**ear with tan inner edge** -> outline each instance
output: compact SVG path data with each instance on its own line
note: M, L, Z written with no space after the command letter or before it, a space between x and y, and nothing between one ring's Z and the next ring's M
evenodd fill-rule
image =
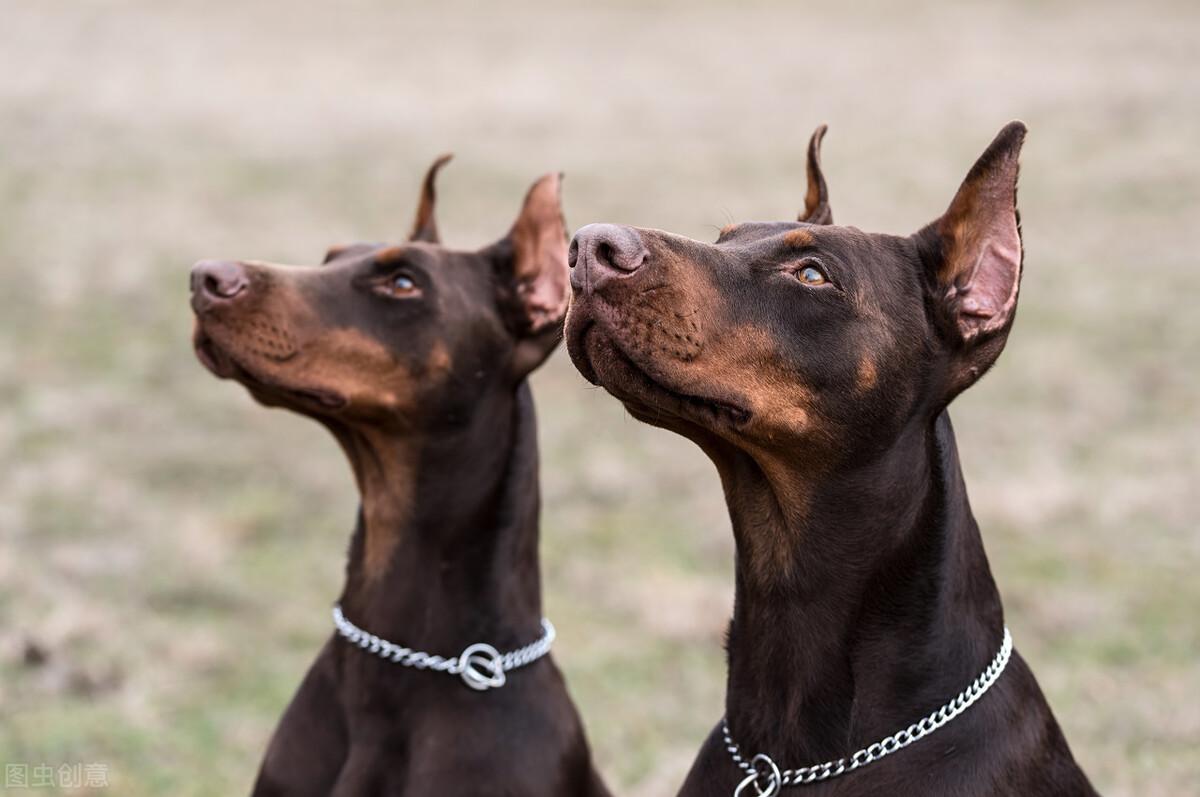
M1012 122L1003 129L971 169L945 214L931 225L940 240L940 262L936 263L935 283L945 310L963 342L997 332L1009 324L1015 312L1022 266L1022 245L1016 199L1020 152L1027 130L1022 122Z
M927 291L938 324L949 343L950 362L945 394L947 402L970 385L992 366L1004 347L1015 316L1023 258L1023 250L1016 200L1019 154L1027 131L1024 123L1009 122L975 163L944 214L913 236L924 262Z
M823 138L827 130L827 125L822 124L813 133L809 143L807 157L807 190L805 200L805 208L797 220L801 222L817 225L828 225L834 223L829 201L828 189L820 164L820 149Z
M436 178L439 171L453 157L451 153L446 153L438 157L428 169L422 184L422 190L414 223L409 238L413 241L422 241L437 244L440 240L436 222L435 211L436 192L435 187Z
M508 234L487 250L495 263L499 302L517 339L513 369L517 375L523 376L541 363L559 342L570 294L567 237L560 196L562 174L552 173L543 176L529 189L519 216Z
M527 334L536 334L548 327L561 322L565 315L569 293L569 273L567 263L567 236L560 200L561 174L547 174L538 180L528 192L521 212L509 235L513 246L512 276L516 298L523 311Z

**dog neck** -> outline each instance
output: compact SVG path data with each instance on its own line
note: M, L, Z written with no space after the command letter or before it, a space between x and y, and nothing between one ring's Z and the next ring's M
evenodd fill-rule
M538 557L539 492L536 429L532 395L523 381L513 393L481 397L471 419L463 426L427 437L371 430L334 430L351 462L361 494L361 509L350 547L346 583L340 600L347 618L369 632L404 645L449 656L475 642L487 642L503 650L527 644L540 635L541 602Z
M912 428L891 450L874 460L830 477L808 477L806 469L775 465L744 455L718 462L731 513L737 547L736 596L728 643L729 669L726 712L732 732L743 750L768 753L784 767L802 766L844 756L905 726L957 694L978 675L1000 645L1002 621L1000 601L968 503L949 418L944 413L927 426Z

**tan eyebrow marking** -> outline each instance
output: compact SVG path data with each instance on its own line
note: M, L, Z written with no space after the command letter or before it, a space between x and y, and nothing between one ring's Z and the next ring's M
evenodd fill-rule
M377 252L374 256L376 261L380 263L386 263L401 259L406 248L402 246L391 246Z
M814 239L811 233L806 229L794 229L785 234L783 238L784 242L788 245L796 248L800 248L810 246L814 243Z

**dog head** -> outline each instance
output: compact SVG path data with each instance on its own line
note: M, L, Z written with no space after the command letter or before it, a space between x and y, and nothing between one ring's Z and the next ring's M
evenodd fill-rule
M399 429L428 428L464 423L483 393L511 389L544 360L559 341L568 298L566 235L560 203L560 175L545 175L531 187L513 228L497 242L476 252L451 249L440 244L434 212L436 174L450 156L437 159L426 176L414 227L407 242L395 245L361 243L330 249L321 266L282 266L253 261L200 261L191 272L191 304L195 314L194 346L198 357L216 376L238 380L258 401L322 419Z
M569 249L574 300L567 322L567 348L580 373L615 396L640 420L675 430L697 441L708 451L728 445L747 452L773 451L826 464L889 444L911 419L936 414L995 363L1013 322L1022 265L1022 247L1016 203L1018 157L1026 126L1016 121L1005 127L974 165L944 215L909 237L875 234L833 224L818 152L824 127L815 133L809 148L807 205L799 221L729 225L712 245L656 230L593 224L578 230Z

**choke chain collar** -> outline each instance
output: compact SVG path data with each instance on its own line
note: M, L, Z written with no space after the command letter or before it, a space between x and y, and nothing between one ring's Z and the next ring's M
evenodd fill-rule
M722 720L722 729L726 748L736 765L747 773L734 792L734 797L773 797L785 786L805 785L835 777L855 770L880 759L921 739L954 719L978 700L996 681L1004 670L1011 656L1013 643L1009 629L1005 627L1001 647L995 657L977 679L952 700L923 718L890 736L859 750L848 757L796 769L782 770L767 754L759 753L747 761L732 738L727 718Z
M338 634L366 651L399 665L459 675L468 687L480 691L501 687L506 683L506 672L528 665L549 653L557 633L553 625L546 617L541 620L542 637L527 646L503 654L490 644L476 643L469 645L457 657L447 658L415 650L387 641L356 626L345 617L340 606L336 604L332 610L333 621Z

